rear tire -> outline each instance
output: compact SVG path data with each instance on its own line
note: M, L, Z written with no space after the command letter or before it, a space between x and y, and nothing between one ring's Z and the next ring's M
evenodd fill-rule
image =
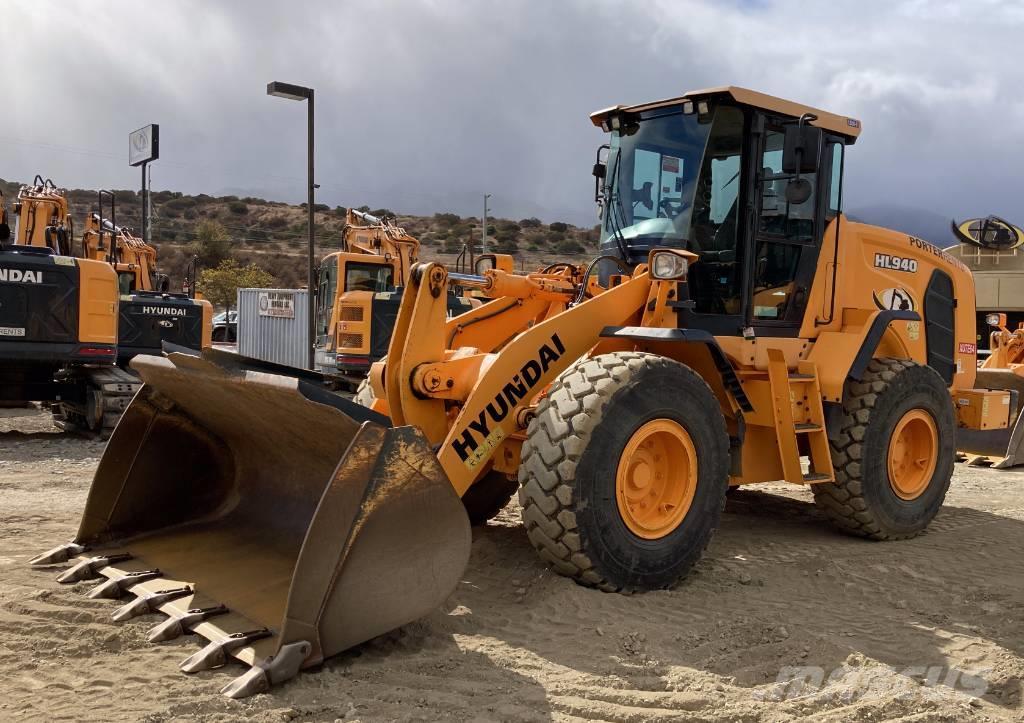
M687 366L658 355L633 352L617 352L580 360L555 380L528 428L519 475L523 521L530 541L545 562L578 582L610 591L637 591L669 587L686 574L702 554L718 526L725 500L729 466L729 439L717 399L702 378ZM659 528L657 520L648 528L643 527L647 504L654 510L672 510ZM679 462L676 449L689 449L681 464L665 467L665 462ZM662 505L679 488L687 492ZM658 443L644 434L664 435ZM647 462L641 459L646 449L652 450Z
M848 383L840 431L830 445L836 482L812 485L816 505L844 532L877 540L906 539L920 534L937 514L948 490L955 460L955 417L950 395L940 376L931 368L909 360L875 359L870 362L862 381ZM894 433L906 426L908 420L923 432L922 449L934 445L933 453L919 456L919 473L916 481L894 467L895 451L903 438L893 439ZM929 426L935 435L932 441L927 440Z
M461 498L472 526L479 526L496 517L512 498L518 488L518 482L510 479L504 474L492 471L488 473L469 488ZM361 381L353 398L355 403L368 408L372 406L375 397L369 379L367 378Z

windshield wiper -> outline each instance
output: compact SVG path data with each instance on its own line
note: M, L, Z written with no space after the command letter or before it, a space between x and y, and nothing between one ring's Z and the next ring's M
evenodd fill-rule
M628 263L628 246L622 231L622 225L625 221L625 212L618 189L617 177L621 156L621 149L617 149L610 176L611 180L606 189L606 193L609 197L609 220L612 226L611 231L622 259Z

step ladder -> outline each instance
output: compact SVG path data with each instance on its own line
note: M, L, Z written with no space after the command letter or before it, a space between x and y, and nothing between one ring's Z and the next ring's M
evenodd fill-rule
M785 481L798 484L809 484L835 481L829 445L825 427L823 406L816 365L807 361L799 361L796 373L788 370L783 352L778 349L768 349L768 372L772 402L772 410L778 441L778 445ZM805 435L810 461L810 471L806 475L802 470L798 435Z

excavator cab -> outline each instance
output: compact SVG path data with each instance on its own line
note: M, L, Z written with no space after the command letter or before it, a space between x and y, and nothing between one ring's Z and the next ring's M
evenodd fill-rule
M419 242L390 220L353 209L348 209L341 251L332 253L322 260L318 277L315 358L315 368L354 389L364 380L371 364L386 355L403 290L418 254ZM452 295L451 314L461 313L469 308L468 303Z
M99 191L97 205L87 219L81 242L84 257L109 264L117 274L119 295L118 364L125 367L137 354L159 354L163 343L199 350L212 346L212 306L209 302L192 298L186 293L170 293L166 275L157 272L157 249L133 234L132 229L118 225L116 221L116 198L112 191Z

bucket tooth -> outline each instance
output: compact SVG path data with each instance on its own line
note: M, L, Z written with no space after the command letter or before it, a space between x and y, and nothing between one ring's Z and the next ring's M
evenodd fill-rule
M148 641L153 642L161 642L174 639L188 632L197 624L211 617L227 613L228 609L224 604L202 608L191 608L181 615L173 615L167 620L153 627L148 634Z
M87 594L89 598L100 598L117 599L122 597L128 587L149 580L162 576L161 571L157 569L149 570L127 572L116 577L111 577L105 582L98 585Z
M272 632L267 627L255 630L235 633L224 639L210 642L202 649L188 658L180 664L180 669L186 673L192 673L219 667L225 665L229 656L233 651L246 646L255 641L272 636Z
M278 653L265 659L221 689L221 693L230 698L239 699L267 691L273 685L281 683L295 676L312 649L311 643L300 641L282 645Z
M100 576L99 569L115 563L131 559L131 555L126 553L105 556L95 556L81 561L58 576L57 581L61 583L72 583L95 578Z
M56 564L67 562L71 558L82 554L87 551L87 547L73 542L69 542L53 548L31 559L28 563L33 566L38 566Z
M152 593L145 593L141 596L117 609L112 615L112 619L119 622L138 616L154 612L157 606L170 601L193 594L193 588L187 585L179 588L162 590Z

